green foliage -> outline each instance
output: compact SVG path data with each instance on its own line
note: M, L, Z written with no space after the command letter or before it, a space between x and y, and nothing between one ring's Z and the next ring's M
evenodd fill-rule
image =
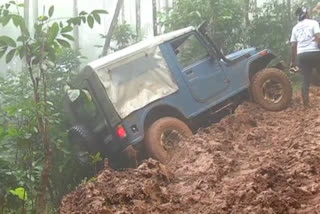
M312 9L318 1L314 0L306 1L291 1L291 9L287 4L288 1L268 0L261 8L255 8L249 5L249 11L244 1L231 0L227 1L223 0L177 0L174 7L167 12L159 13L160 25L167 31L171 31L192 25L196 27L204 21L209 21L209 26L208 33L215 43L225 54L234 51L239 47L243 47L253 46L259 49L269 48L288 61L289 55L289 41L292 28L296 22L296 18L294 12L298 6L305 5ZM246 22L247 16L249 19L247 24ZM250 0L251 4L254 2Z
M100 15L107 13L102 10L95 10L90 13L82 11L79 16L67 19L53 19L55 10L53 5L41 16L37 20L32 31L27 30L23 17L15 11L24 6L11 1L0 6L0 25L5 26L11 22L21 31L17 39L6 36L0 36L0 58L5 58L8 64L17 56L24 61L25 66L21 72L10 72L0 79L0 211L7 213L20 210L25 213L35 213L37 208L42 206L44 212L47 206L38 200L46 196L42 202L47 203L46 197L50 197L50 208L57 207L62 196L81 181L81 172L71 152L70 145L67 137L65 116L63 110L63 102L64 88L71 76L78 72L81 58L80 54L70 49L73 38L71 33L76 25L86 24L90 27L101 20ZM46 193L39 187L45 183L51 184L45 188ZM94 21L86 21L92 17ZM49 179L47 183L45 179Z
M101 155L99 151L98 153L97 153L94 155L90 155L91 161L92 164L96 164L101 161L102 161Z
M165 13L160 13L160 25L165 28L166 31L176 30L184 27L200 25L203 21L207 21L210 23L211 29L209 29L210 36L213 37L217 44L223 44L222 48L227 52L233 50L235 44L243 42L243 10L242 1L232 0L224 1L226 0L177 0L174 8L170 10L168 15Z
M114 52L118 51L127 47L143 39L136 35L131 26L125 22L122 24L118 24L114 30L112 36L112 43L110 49ZM100 34L101 38L106 39L106 35ZM103 48L103 46L99 45L94 46L97 48Z
M125 23L116 26L116 27L113 33L112 38L115 44L111 47L111 50L114 51L120 50L131 45L137 41L137 36L133 31L130 25L125 22Z
M261 10L257 12L255 17L251 23L248 29L248 37L247 43L260 49L268 48L275 51L278 55L282 56L288 60L289 52L289 42L291 31L293 24L290 18L289 13L286 13L288 10L287 6L283 4L279 4L277 0L272 0L264 4L264 6Z
M16 196L21 200L25 201L29 198L28 197L27 193L23 187L19 187L13 190L10 190L9 192L14 195Z

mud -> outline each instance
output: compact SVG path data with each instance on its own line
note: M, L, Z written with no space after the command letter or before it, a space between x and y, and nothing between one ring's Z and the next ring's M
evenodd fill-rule
M81 186L75 191L64 198L61 205L61 214L75 214L142 213L185 213L240 214L244 213L271 214L316 214L320 212L320 90L313 90L311 95L312 107L308 110L304 110L301 106L299 98L295 98L290 108L282 112L268 112L251 103L245 103L238 108L235 114L208 128L200 130L198 134L189 140L180 143L181 148L167 166L161 165L158 161L148 160L136 169L119 172L113 171L107 167L97 176L96 180Z

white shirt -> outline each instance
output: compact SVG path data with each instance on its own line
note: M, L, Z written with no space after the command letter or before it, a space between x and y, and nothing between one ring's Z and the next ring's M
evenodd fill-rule
M294 27L292 31L291 42L297 42L297 53L299 54L307 52L311 52L320 51L318 44L315 40L315 34L320 33L320 29L319 24L317 21L309 19L304 19L306 20L301 21Z

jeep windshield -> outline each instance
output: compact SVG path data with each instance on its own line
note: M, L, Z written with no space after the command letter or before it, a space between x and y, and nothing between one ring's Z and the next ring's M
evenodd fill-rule
M117 63L100 68L96 72L102 83L114 107L121 118L124 118L133 112L155 101L171 94L177 91L178 87L172 76L167 64L161 53L159 46L155 46L146 48L133 56L129 56Z

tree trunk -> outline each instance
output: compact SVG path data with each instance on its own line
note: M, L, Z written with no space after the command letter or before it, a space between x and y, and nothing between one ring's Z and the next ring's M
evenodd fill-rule
M153 32L154 36L157 36L158 35L157 26L157 2L156 0L152 0L152 4L153 18Z
M45 104L44 107L44 115L42 118L42 126L43 132L42 130L41 136L43 141L44 147L45 161L45 165L42 171L41 176L40 192L39 197L38 206L38 210L37 210L39 214L47 214L47 191L49 186L49 182L52 166L52 152L50 134L50 126L48 117L47 90L47 77L45 72L40 65L41 80L43 84L43 100Z
M80 47L79 42L79 26L75 26L73 31L73 35L75 40L74 41L74 48L77 52L78 51ZM78 0L73 0L73 16L76 17L77 17L79 13L78 12Z
M289 24L291 21L291 0L287 0L288 16Z
M24 0L24 18L27 29L29 29L29 17L30 13L29 15L30 4L29 0Z
M136 0L136 33L138 37L141 35L141 0Z
M168 16L169 10L169 0L165 0L165 4L164 8L166 13L166 16Z
M250 11L250 0L245 0L245 27L249 27L250 23L249 15Z
M109 28L108 32L106 36L105 43L103 49L102 56L106 56L108 54L108 50L109 50L112 37L113 32L118 22L118 18L122 7L124 2L124 0L118 0L115 11L114 15Z
M33 3L33 22L36 23L39 15L38 9L39 11L38 5L38 3L39 5L38 0L34 0Z
M125 4L122 5L121 14L121 23L124 24L125 22Z

